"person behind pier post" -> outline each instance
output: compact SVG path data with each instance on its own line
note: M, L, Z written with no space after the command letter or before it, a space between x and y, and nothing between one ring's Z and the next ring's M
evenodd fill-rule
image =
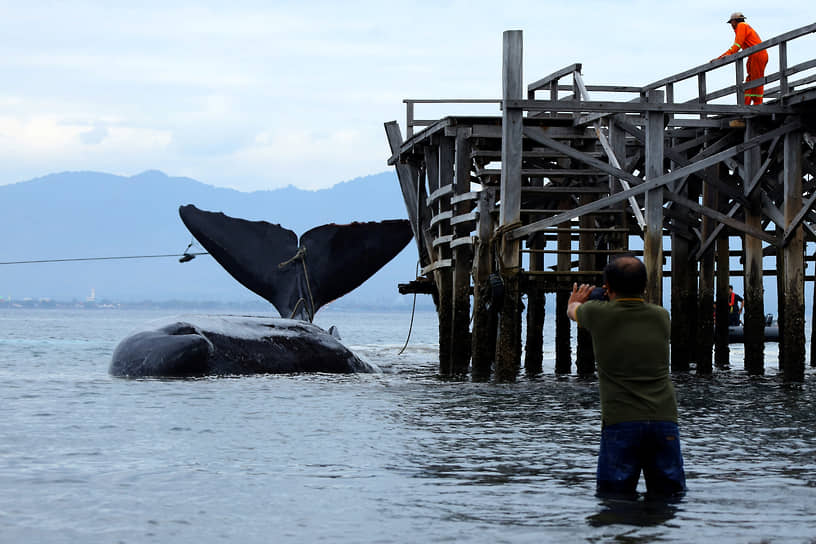
M729 326L739 326L741 322L740 318L743 306L743 298L733 291L733 286L729 284L729 307L728 311L729 321Z
M745 16L740 12L734 12L727 21L735 31L735 40L732 46L724 53L712 61L734 54L743 49L757 45L762 41L755 30L745 22ZM767 50L762 50L748 56L746 67L747 71L746 82L764 77L765 68L768 62L768 55ZM744 105L759 104L763 103L764 85L744 90Z
M611 260L604 270L604 285L609 301L588 300L595 286L574 284L567 311L568 317L590 331L597 363L601 405L602 431L597 470L597 492L599 496L634 497L641 471L644 475L648 496L677 497L685 493L686 485L679 436L676 396L669 374L670 321L668 312L662 307L645 302L642 295L646 285L646 269L642 261L631 255L622 255Z

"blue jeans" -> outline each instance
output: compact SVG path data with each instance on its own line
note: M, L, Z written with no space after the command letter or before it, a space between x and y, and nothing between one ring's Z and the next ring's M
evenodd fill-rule
M641 469L643 472L648 495L676 497L686 491L685 477L677 424L669 421L632 421L605 426L602 431L602 436L597 469L597 491L599 495L635 495Z

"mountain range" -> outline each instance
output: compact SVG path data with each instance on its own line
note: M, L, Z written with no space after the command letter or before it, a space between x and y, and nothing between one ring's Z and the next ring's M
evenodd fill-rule
M193 239L178 216L179 205L194 204L200 208L250 220L263 220L292 230L299 236L315 225L404 218L408 217L394 172L385 172L336 184L327 190L309 191L293 187L249 193L211 186L189 178L171 177L159 171L149 171L130 177L94 172L65 172L0 187L0 231L3 235L0 263L88 258L133 257L137 258L15 264L0 264L0 298L47 298L61 300L83 300L94 292L97 300L133 301L184 301L243 302L262 299L238 283L207 254L181 265L176 257L148 257L154 255L180 255ZM392 308L410 307L411 299L398 293L396 284L415 278L417 254L413 241L393 260L368 281L336 303L347 307ZM195 244L189 251L205 251Z

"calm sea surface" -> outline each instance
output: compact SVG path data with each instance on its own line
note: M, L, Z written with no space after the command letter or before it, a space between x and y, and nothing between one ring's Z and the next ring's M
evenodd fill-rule
M282 375L190 380L129 380L112 378L106 373L113 348L128 334L171 312L0 309L0 542L80 542L85 543L208 542L405 542L816 542L816 373L808 367L805 384L787 386L777 380L776 345L767 347L767 377L750 378L743 374L740 349L732 352L732 368L707 379L675 375L689 490L686 499L673 505L638 502L605 502L593 497L600 417L596 382L553 376L552 332L545 334L545 375L510 385L445 382L436 377L436 317L426 312L417 315L409 348L400 356L411 314L322 312L317 321L321 326L338 325L345 343L361 357L382 367L382 375Z

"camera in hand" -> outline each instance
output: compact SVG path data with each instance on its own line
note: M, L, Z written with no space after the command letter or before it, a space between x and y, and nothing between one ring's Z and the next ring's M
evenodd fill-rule
M589 300L609 301L609 299L606 290L602 287L595 287L591 292L589 296Z

